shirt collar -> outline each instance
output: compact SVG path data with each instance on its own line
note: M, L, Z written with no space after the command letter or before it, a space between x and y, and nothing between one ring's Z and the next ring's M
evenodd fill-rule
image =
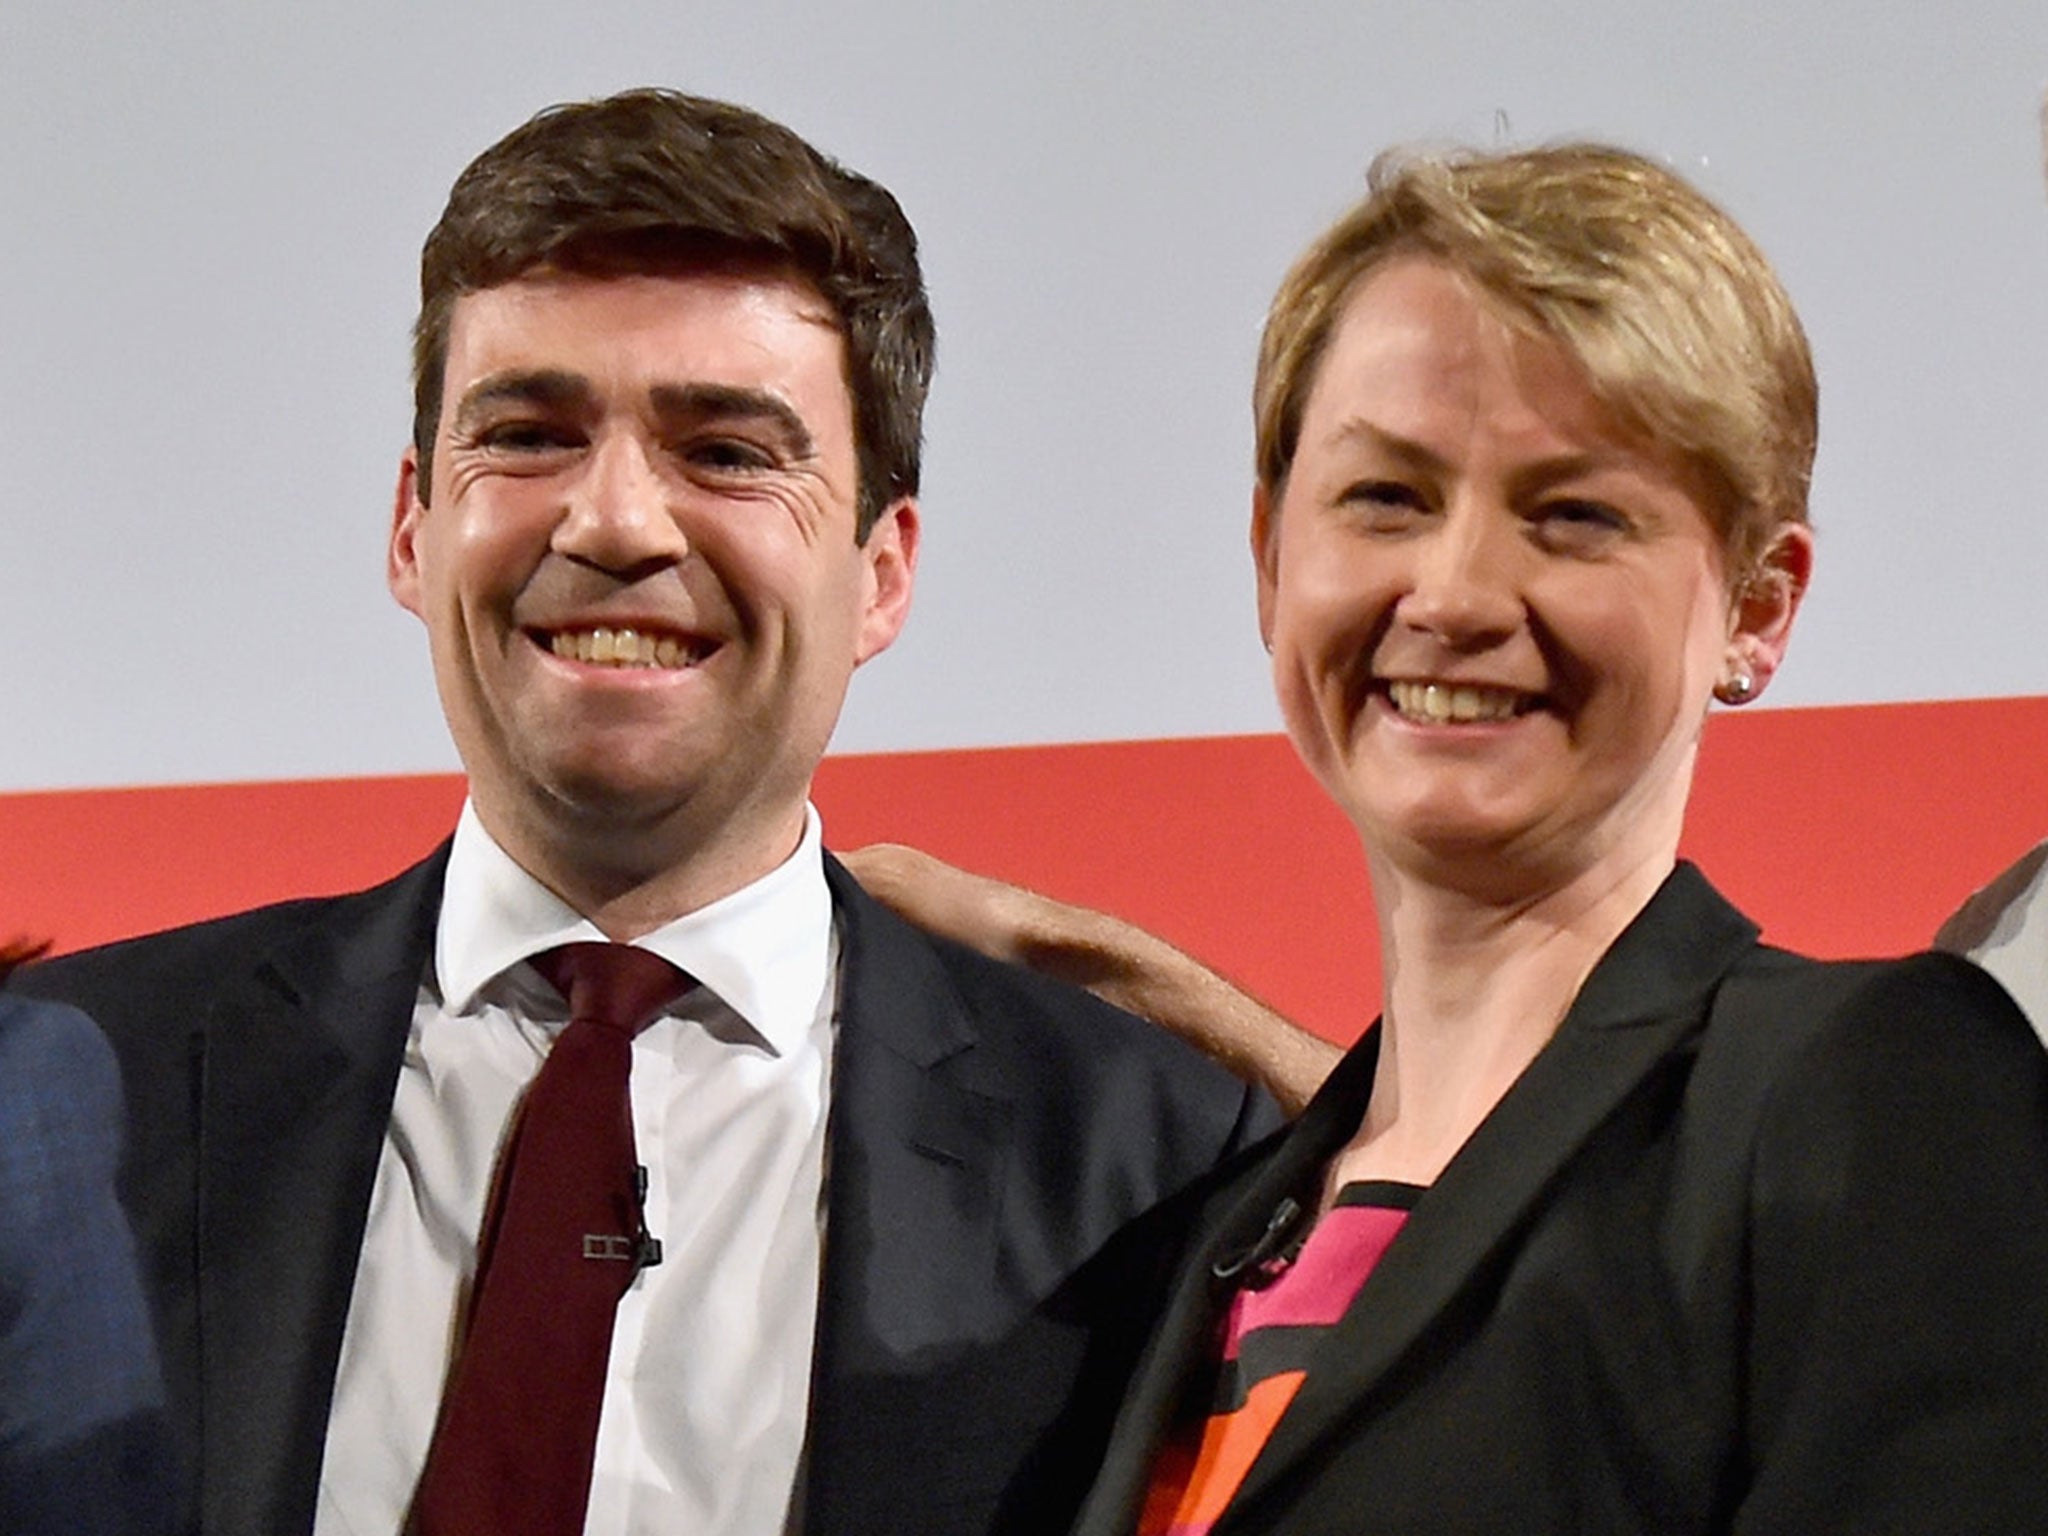
M812 1026L828 979L833 910L823 868L821 824L815 808L807 805L803 832L795 852L776 868L742 889L632 941L674 963L707 987L782 1054L792 1049ZM531 956L562 943L605 940L604 934L525 870L497 844L466 801L453 839L436 937L435 966L444 1008L455 1016L472 1010L488 983Z

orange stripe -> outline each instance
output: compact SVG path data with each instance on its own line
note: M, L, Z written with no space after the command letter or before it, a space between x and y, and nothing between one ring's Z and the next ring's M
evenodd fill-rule
M1185 1480L1171 1474L1155 1479L1139 1528L1139 1536L1201 1536L1221 1517L1306 1376L1298 1369L1269 1376L1249 1389L1244 1406L1228 1415L1213 1415L1205 1424L1200 1447Z

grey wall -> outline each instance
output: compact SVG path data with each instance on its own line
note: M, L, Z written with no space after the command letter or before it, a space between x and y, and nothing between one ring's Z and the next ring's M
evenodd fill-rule
M1812 331L1824 380L1820 574L1777 705L2048 692L2048 625L2033 594L2048 565L2037 445L2048 442L2048 237L2037 110L2048 71L2048 4L1973 0L1945 7L1563 0L1515 7L1422 0L960 5L317 3L294 6L11 0L0 10L0 513L0 638L11 658L0 789L391 772L452 767L415 625L385 597L380 573L394 468L408 429L406 350L419 242L465 160L541 104L654 82L746 101L895 188L921 230L943 337L926 484L927 552L911 631L860 680L837 746L856 751L1272 730L1244 553L1251 358L1265 299L1294 251L1355 195L1372 152L1391 141L1606 136L1665 157L1727 203L1777 259Z

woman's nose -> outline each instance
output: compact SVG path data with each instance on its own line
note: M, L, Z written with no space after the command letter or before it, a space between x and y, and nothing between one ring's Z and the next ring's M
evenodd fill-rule
M1523 549L1511 514L1477 505L1457 504L1448 509L1436 526L1410 543L1413 560L1410 583L1396 606L1396 620L1412 629L1428 633L1453 650L1481 649L1512 634L1522 623L1523 604L1519 588Z

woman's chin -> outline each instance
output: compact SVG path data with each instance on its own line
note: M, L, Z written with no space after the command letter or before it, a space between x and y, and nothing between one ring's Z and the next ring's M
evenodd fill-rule
M1544 818L1535 807L1456 795L1436 795L1427 799L1389 806L1383 803L1356 803L1347 809L1367 848L1396 856L1406 853L1431 863L1508 858L1540 832Z

